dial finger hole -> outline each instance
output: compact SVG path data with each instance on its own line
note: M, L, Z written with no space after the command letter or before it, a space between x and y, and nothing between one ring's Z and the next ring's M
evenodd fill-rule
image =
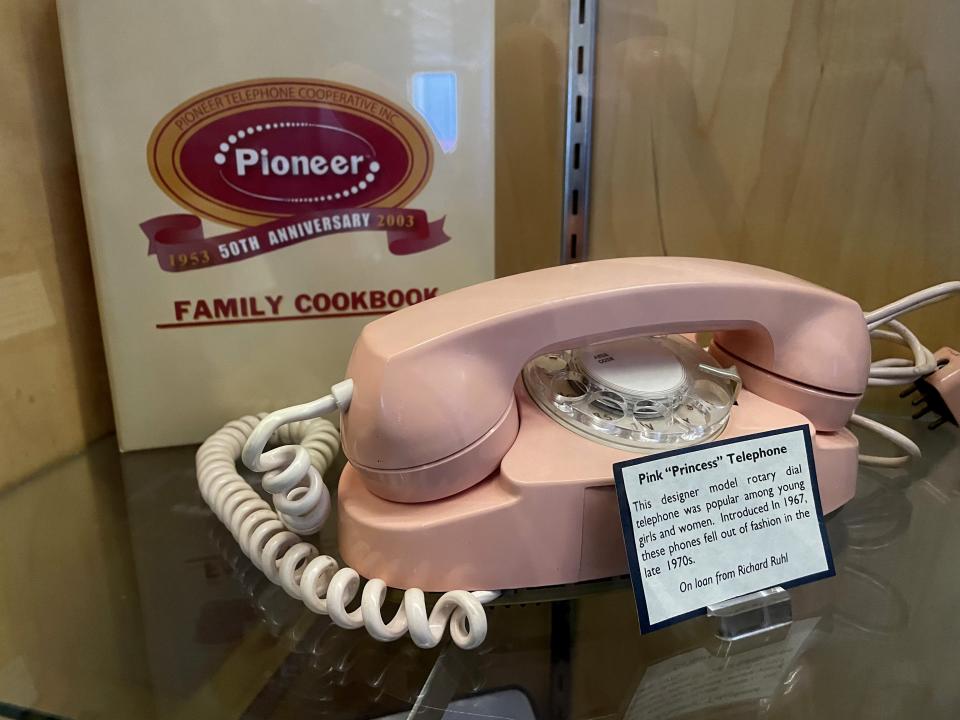
M587 393L587 385L581 377L572 373L564 373L553 379L550 386L553 393L555 401L561 403L568 403L583 399Z

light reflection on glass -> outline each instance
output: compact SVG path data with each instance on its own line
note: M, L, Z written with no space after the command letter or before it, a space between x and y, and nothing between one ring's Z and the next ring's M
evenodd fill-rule
M434 133L444 153L449 153L455 151L458 135L458 94L456 73L451 72L419 72L412 76L411 100L412 104L427 122Z

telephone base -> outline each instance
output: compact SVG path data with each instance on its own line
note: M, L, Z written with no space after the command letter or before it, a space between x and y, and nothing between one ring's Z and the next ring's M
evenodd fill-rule
M365 577L378 577L394 588L417 587L427 591L528 588L573 583L626 574L627 564L611 466L636 454L599 444L565 428L544 414L518 383L516 393L520 422L519 435L495 472L481 482L453 496L429 502L401 503L381 499L368 490L359 471L348 463L341 476L339 488L339 538L344 560ZM856 481L858 444L851 432L844 430L813 435L823 513L834 511L853 497ZM809 423L803 415L743 390L720 439Z

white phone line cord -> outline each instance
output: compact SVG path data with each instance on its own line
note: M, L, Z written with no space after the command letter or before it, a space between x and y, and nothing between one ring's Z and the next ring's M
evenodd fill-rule
M348 409L354 384L348 379L332 387L332 393L315 401L270 413L243 417L224 426L201 445L196 456L198 483L203 499L235 537L246 556L271 580L314 612L328 615L335 624L348 630L363 627L378 641L393 641L408 633L415 644L422 648L436 647L449 624L451 638L460 648L473 649L484 641L488 625L483 604L497 598L498 592L454 590L441 595L428 615L423 591L414 587L405 591L402 603L392 620L385 622L381 611L388 587L382 579L370 579L363 588L359 608L346 610L357 594L361 576L350 567L339 568L337 561L301 539L300 535L317 533L330 513L330 496L321 476L339 450L339 435L334 425L319 416ZM254 472L263 472L262 485L272 495L274 511L235 469L238 457ZM267 444L272 441L282 446L263 452Z
M917 309L946 299L952 295L960 293L960 281L950 281L916 292L875 310L865 313L865 320L871 337L889 340L908 347L913 355L913 361L905 358L886 358L872 362L867 386L901 386L909 384L936 371L937 365L932 352L921 343L915 334L895 318ZM865 465L887 467L899 467L922 455L919 447L903 434L876 421L855 413L851 418L851 423L874 432L905 451L907 455L891 457L860 455L858 460Z

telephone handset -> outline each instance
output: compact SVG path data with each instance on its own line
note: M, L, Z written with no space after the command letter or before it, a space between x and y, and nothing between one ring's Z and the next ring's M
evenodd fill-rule
M356 344L346 372L356 382L350 411L343 416L343 451L372 491L385 499L406 502L434 500L470 487L494 470L517 434L515 385L527 360L551 351L582 347L617 338L717 330L715 344L729 364L746 365L753 370L747 389L772 392L783 406L804 408L816 417L817 429L838 430L846 424L865 388L870 364L870 343L862 310L854 301L780 272L719 260L655 257L618 259L562 266L496 280L438 297L368 325Z
M203 444L197 457L200 491L254 562L290 594L343 627L364 627L378 639L392 640L408 632L419 646L435 646L449 622L452 639L465 648L482 643L487 623L482 605L503 589L563 584L624 574L626 562L612 480L612 464L637 455L800 424L811 425L823 510L829 513L853 497L858 457L858 441L846 427L873 374L868 321L855 301L781 272L720 260L654 257L605 260L551 268L495 280L443 295L376 320L363 329L349 361L346 380L318 401L230 424ZM340 410L343 450L348 460L338 490L340 551L351 568L343 568L298 536L316 532L329 514L330 499L320 475L338 449L336 429L318 416ZM264 473L263 488L273 495L276 512L235 472L240 454L248 467ZM387 586L407 589L395 618L385 623L380 613ZM702 331L714 333L708 351L684 335ZM422 590L444 592L428 615ZM359 590L359 574L368 577L358 609L346 610ZM262 452L269 441L282 446Z

